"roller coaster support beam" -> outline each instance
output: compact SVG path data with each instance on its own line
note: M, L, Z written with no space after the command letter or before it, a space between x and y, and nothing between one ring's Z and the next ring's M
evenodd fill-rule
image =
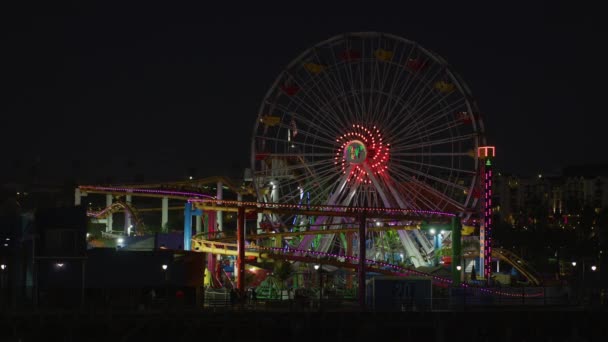
M237 278L237 288L240 294L245 294L245 207L239 207L237 213Z
M216 215L217 225L218 231L223 231L223 212L222 210L218 210ZM217 187L216 198L219 200L223 200L223 185L222 181L218 181L217 183Z
M131 213L130 211L125 209L124 214L124 234L128 236L131 230L132 226L132 220ZM125 201L128 207L129 205L129 208L132 202L132 195L126 195L125 197Z
M452 218L452 262L451 266L452 276L453 285L456 286L461 283L461 271L457 269L457 266L461 265L462 250L461 239L461 226L460 217L456 216Z
M192 204L188 202L185 204L184 211L184 222L183 239L184 241L183 246L184 250L190 250L191 248L192 225Z
M106 219L106 232L111 233L112 231L112 214L110 213ZM111 194L107 194L106 197L106 207L110 207L112 204L113 199L113 195Z
M359 216L359 249L358 288L358 297L359 303L361 310L365 310L366 292L366 286L365 279L366 281L365 271L366 249L366 216L364 213Z
M81 205L81 199L82 195L80 189L81 188L76 188L75 191L75 206L77 206Z
M353 243L353 232L348 232L350 233L346 233L346 255L350 257L354 256L353 255L353 251L352 247ZM346 285L347 289L352 289L353 281L353 275L351 274L347 274L346 279Z
M192 203L186 202L184 209L184 235L183 237L184 241L183 245L185 250L191 250L192 230L192 216L196 216L198 217L202 216L202 210L198 209L192 209Z
M162 199L161 220L161 230L164 234L168 232L168 226L167 228L168 220L168 203L169 205L168 197L163 197Z

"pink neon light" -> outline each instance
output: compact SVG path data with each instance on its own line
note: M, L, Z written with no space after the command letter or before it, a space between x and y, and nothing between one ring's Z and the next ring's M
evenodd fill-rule
M216 197L200 193L185 192L164 190L151 189L144 189L122 188L109 187L89 186L80 186L79 188L84 191L88 190L97 191L119 192L132 193L143 193L165 195L173 195L187 197L195 197L214 198Z
M366 259L365 262L366 265L378 267L381 266L389 267L395 269L397 274L401 276L419 275L428 277L442 283L449 284L453 283L452 279L436 276L431 274L410 269L396 265L370 259ZM269 250L286 254L286 253L299 254L310 254L318 256L322 256L347 259L351 261L358 261L359 258L351 256L330 253L315 251L304 250L288 248L255 246L256 247L247 247L251 250ZM476 289L488 293L506 296L521 297L522 295L519 291L516 293L511 293L485 288L478 288ZM541 292L533 294L524 294L524 297L537 297L545 295ZM459 287L470 287L469 284L463 283L459 283ZM489 267L486 267L486 271L488 271Z

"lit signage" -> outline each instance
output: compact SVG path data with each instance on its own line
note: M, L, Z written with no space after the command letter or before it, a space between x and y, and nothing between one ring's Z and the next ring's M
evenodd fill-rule
M353 140L346 145L344 149L344 158L348 163L355 164L360 164L364 162L367 156L367 151L364 144L358 140Z

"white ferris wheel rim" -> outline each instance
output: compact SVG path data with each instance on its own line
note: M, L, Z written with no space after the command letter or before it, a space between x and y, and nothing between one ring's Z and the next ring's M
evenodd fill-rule
M471 135L463 136L462 140L474 141L474 146L476 147L484 143L485 139L483 135L484 127L479 112L468 87L457 74L452 71L446 61L438 55L429 50L423 48L414 42L394 35L374 32L360 32L338 35L319 43L303 52L297 57L291 61L275 80L265 95L258 111L258 117L254 126L251 148L251 155L252 171L254 179L254 185L259 198L264 198L264 190L260 185L260 180L268 181L268 177L265 174L262 178L256 167L256 155L260 152L256 150L256 140L260 125L260 121L266 113L267 107L273 102L268 100L276 93L281 81L283 81L290 70L298 67L303 64L308 56L317 49L321 49L333 44L339 44L347 39L360 39L363 41L367 39L389 39L396 42L406 47L411 47L410 53L415 50L419 52L445 71L445 76L452 81L457 91L461 94L464 105L473 117ZM299 142L298 145L307 148L317 148L316 152L312 153L301 153L297 152L292 155L284 152L277 154L284 158L300 158L305 161L304 157L317 158L329 158L334 155L334 151L318 144L314 146L307 146L308 142ZM416 149L416 146L408 148L399 148L399 143L390 155L394 158L438 157L442 157L441 153L443 153L447 156L456 156L461 157L462 151L455 153L443 152L433 155L428 153L416 152L407 152ZM462 188L463 193L468 191L467 197L464 203L458 203L464 211L474 205L475 200L472 193L478 167L476 159L472 170L459 170L456 172L463 173L470 172L472 175L472 180L470 184L459 187L453 184L445 184L454 188ZM415 169L416 163L423 164L412 160L407 159L406 165L397 164L396 169L400 169L395 173L413 174L417 177L432 177L433 182L442 183L446 183L440 177L434 176L426 175ZM388 186L389 190L377 191L382 199L377 199L376 202L386 207L391 200L383 198L387 196L392 196L393 200L400 207L408 207L404 200L400 194L389 194L391 186ZM328 166L326 161L310 162L307 167L303 162L301 167L321 170L323 177L336 177L330 173L335 171ZM320 193L327 198L326 204L352 204L352 193L357 191L358 186L353 185L349 193L342 196L342 201L331 200L331 195ZM344 187L344 183L347 176L343 175L338 178L338 187ZM373 183L374 187L378 188L378 180L372 180L370 176L370 184ZM450 203L456 205L451 199L445 198L446 203ZM324 143L328 143L330 137L326 134ZM381 93L375 89L370 89L369 92L376 93ZM272 141L273 137L264 137L264 140ZM417 196L412 190L409 194L413 197ZM414 127L409 126L409 132L416 128L414 123ZM291 199L280 198L276 200L293 200L293 195ZM447 142L440 141L435 144L447 144ZM426 143L423 147L431 147L430 143ZM328 64L327 69L330 69L335 66ZM396 98L396 104L403 100ZM399 178L400 181L404 181L404 177L394 177ZM318 124L316 124L319 131L322 127ZM279 144L281 139L277 139L276 143ZM403 55L398 58L403 61ZM389 97L394 95L389 94L384 96ZM419 135L422 137L425 132L423 132ZM288 170L288 167L284 167L283 170ZM333 197L336 197L336 192L334 192ZM451 141L454 144L459 141ZM443 112L438 115L444 116ZM433 203L427 203L424 205L429 205ZM286 124L281 121L281 125ZM450 127L442 129L452 129ZM434 168L438 165L432 165ZM328 117L328 119L336 119ZM421 167L424 165L417 165Z

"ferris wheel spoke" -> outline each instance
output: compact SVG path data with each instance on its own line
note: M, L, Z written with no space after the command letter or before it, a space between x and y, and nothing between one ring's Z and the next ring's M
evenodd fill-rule
M413 84L413 88L407 87L399 96L404 98L407 90L409 96L407 96L407 99L401 109L396 113L395 118L399 118L402 114L405 109L410 109L410 113L416 113L413 109L418 98L423 95L422 91L426 90L427 92L432 94L434 91L430 82L435 79L441 73L442 68L438 68L435 73L431 74L425 72L416 84ZM390 112L394 111L398 108L394 105L390 110ZM410 119L406 117L404 120Z
M325 116L328 120L333 122L334 125L341 126L341 124L335 119L339 119L339 116L334 113L328 111L324 111L320 113L321 107L319 106L314 107L306 102L297 94L290 97L290 100L295 104L302 108L306 109L309 113L314 114L325 114ZM309 100L311 100L310 103L323 103L323 101L318 101L312 98L308 93L304 92ZM297 86L302 88L302 85L295 80Z
M323 76L317 76L313 77L314 87L307 87L307 89L315 89L314 93L319 98L318 105L319 109L325 112L332 113L332 115L344 122L348 121L345 117L348 110L342 106L340 102L335 100L339 97L339 92L337 93L333 90L337 88L335 85L325 83L331 83L327 75L329 73L323 73ZM338 108L334 108L335 105Z
M333 137L338 134L337 127L333 126L321 125L325 121L321 121L317 124L311 120L307 119L305 115L301 115L296 112L291 111L286 107L282 105L278 104L276 106L285 113L292 113L293 117L300 121L305 123L310 126L310 128L317 130L322 133L323 133L328 137ZM311 113L305 112L309 114Z
M476 173L475 171L456 168L454 167L443 166L434 164L418 162L410 159L402 159L404 160L400 160L400 162L409 164L413 164L425 167L428 167L438 169L455 172L461 174L461 173L471 175L475 175Z
M331 54L335 66L332 72L324 73L324 76L327 80L330 86L323 88L328 92L333 94L334 99L338 99L341 97L340 94L347 95L346 83L341 77L341 70L346 68L338 64L335 58L336 54L332 47ZM343 119L347 124L351 124L353 113L356 113L356 108L352 108L348 101L344 101L345 108L341 111L344 117ZM318 54L315 53L318 62L322 63ZM339 94L335 93L334 89L338 90ZM335 102L339 104L339 100Z
M288 177L292 177L294 176L293 172L295 171L306 170L314 168L318 168L326 166L327 167L334 166L332 162L324 159L317 161L311 162L309 161L305 163L299 162L296 164L288 165L280 167L273 167L267 170L266 173L269 173L289 175Z
M345 75L345 82L350 88L348 93L353 93L358 89L356 85L356 78L353 72L353 67L355 63L346 61L348 62L343 63L344 67ZM354 120L359 120L363 116L364 110L364 105L361 100L361 99L357 97L353 97L353 105L355 108L354 112L351 113ZM332 56L335 64L337 62L336 57L338 55L338 51L335 51L332 47ZM348 44L347 40L347 49L351 48Z
M318 140L329 145L335 144L335 139L332 139L318 135L302 128L298 128L300 129L297 129L297 134L313 138L313 139ZM283 123L279 123L277 126L284 129L285 131L293 129L292 125L288 125ZM295 137L291 139L291 142L295 143L299 143L295 141ZM287 138L285 141L289 141Z
M439 125L434 126L430 129L425 131L421 130L413 134L404 135L404 142L407 143L418 140L423 138L426 139L430 139L435 136L445 132L451 132L452 130L462 126L463 124L461 121L456 120L452 121L446 121Z
M409 209L418 210L422 210L423 208L417 201L421 202L424 206L424 208L431 208L439 211L439 207L434 203L423 196L420 190L416 188L412 187L405 186L404 183L411 182L411 178L397 172L395 179L402 181L398 183L394 181L387 183L387 187L390 191L395 199L399 204L400 207L405 207ZM411 200L404 200L401 195L404 191L407 199L408 198ZM401 190L397 192L395 189Z
M394 95L397 89L396 87L399 83L399 81L403 76L406 81L412 77L407 77L409 74L405 67L406 63L411 57L414 50L414 47L410 45L407 45L403 47L404 50L408 50L407 57L405 53L399 54L400 58L398 62L396 67L398 72L393 73L393 80L390 87L388 91L389 94ZM390 106L390 101L385 101L384 104L380 110L386 116L384 120L390 120L390 113L387 113L387 110Z
M425 206L430 204L431 202L432 206L428 208L433 208L436 210L445 210L445 207L441 207L434 201L428 199L429 194L435 197L438 199L450 204L456 208L462 211L462 204L453 199L441 192L437 190L428 184L413 177L409 175L401 173L397 173L395 177L405 182L405 184L398 186L403 190L407 189L417 194L416 198L420 201L425 203ZM406 186L409 182L412 186ZM415 186L416 190L413 190ZM425 193L421 192L424 191Z
M396 168L412 174L415 174L422 177L451 187L457 189L462 190L466 190L468 189L460 185L441 178L434 176L430 174L426 174L418 170L409 167L404 165L395 165Z
M462 108L464 102L464 98L461 98L460 100L450 103L445 106L438 109L434 112L427 115L426 112L421 114L422 121L415 123L417 124L411 123L402 129L405 134L410 134L412 130L420 130L429 126L444 118L446 118L450 116L454 116L457 111Z
M459 152L410 152L412 153L406 152L399 153L392 153L391 156L396 157L458 157L462 156L471 157L471 153ZM400 159L398 160L401 162L404 160Z
M391 149L392 153L400 151L416 149L427 147L436 146L455 143L455 142L464 141L470 140L476 138L478 134L473 132L472 134L468 134L456 137L452 137L430 141L411 144L405 144L393 145Z
M411 120L393 121L392 124L393 125L395 134L404 135L410 134L411 130L415 129L422 133L422 129L441 118L449 115L453 115L456 110L462 105L462 99L459 100L446 104L440 107L432 113L428 113L429 109L424 112L420 112L410 111L407 117L411 117ZM417 120L413 119L415 114Z
M333 147L323 145L315 144L309 144L301 142L296 143L300 146L304 146L335 152ZM254 138L259 141L271 141L280 143L287 144L287 140L286 139L276 138L264 136L259 136L259 135Z

